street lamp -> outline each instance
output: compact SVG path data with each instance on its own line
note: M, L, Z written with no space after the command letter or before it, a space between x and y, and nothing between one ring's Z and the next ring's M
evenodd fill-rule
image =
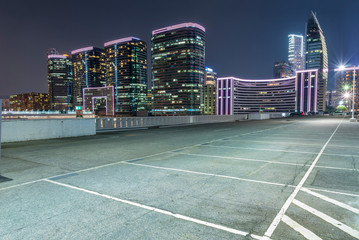
M358 121L354 118L354 112L355 96L355 77L356 69L358 69L359 71L359 67L355 67L355 66L348 68L344 68L346 67L342 65L337 69L334 70L337 71L342 71L353 70L353 81L352 90L353 88L352 97L352 119L351 117L350 122L354 122ZM346 94L348 94L347 92Z

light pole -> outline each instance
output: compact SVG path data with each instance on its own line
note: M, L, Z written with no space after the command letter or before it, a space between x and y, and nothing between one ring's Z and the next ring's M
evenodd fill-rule
M355 102L355 77L356 69L358 69L359 71L359 67L356 67L354 64L354 66L349 68L345 68L345 66L339 66L339 68L334 70L337 71L342 71L353 70L353 76L352 93L352 119L351 117L350 122L357 122L357 121L354 116L354 112L355 106L354 108Z

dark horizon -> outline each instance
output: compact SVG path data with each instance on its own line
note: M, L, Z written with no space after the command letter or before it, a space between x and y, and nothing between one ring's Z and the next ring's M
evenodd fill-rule
M339 6L337 1L286 1L282 0L274 1L256 0L243 3L236 1L221 1L220 3L212 1L182 1L180 5L157 0L149 2L137 3L105 1L100 6L94 0L72 2L65 0L61 4L45 1L29 2L20 0L6 3L0 10L0 24L2 31L0 38L0 48L3 55L0 61L0 96L29 92L47 92L46 49L55 48L61 53L69 54L72 50L88 46L102 47L105 42L120 38L131 36L138 37L146 41L150 49L151 32L156 29L184 22L197 22L206 28L206 65L212 68L218 73L218 77L231 76L253 79L272 78L273 72L273 65L275 61L287 60L288 42L288 34L304 34L306 22L312 11L316 13L326 39L329 57L329 70L342 63L359 64L359 30L356 25L359 21L359 17L356 12L359 7L359 0L343 0ZM334 72L329 75L328 89L334 88ZM147 57L150 63L150 50Z

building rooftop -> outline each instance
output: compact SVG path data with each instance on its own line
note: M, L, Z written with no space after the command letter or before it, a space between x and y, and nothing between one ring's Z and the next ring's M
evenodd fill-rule
M128 42L131 41L136 40L140 40L139 38L133 37L128 37L124 38L118 39L112 41L106 42L104 45L105 47L113 45L120 43Z
M181 28L190 27L197 28L205 32L205 28L202 26L196 23L189 22L187 23L183 23L166 27L162 28L152 31L152 35L160 33L165 32L172 30Z

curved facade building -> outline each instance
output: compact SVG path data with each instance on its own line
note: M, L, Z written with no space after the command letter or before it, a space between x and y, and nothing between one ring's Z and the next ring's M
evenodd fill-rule
M317 112L317 88L318 70L304 70L302 71L297 71L295 76L286 78L259 80L251 80L232 77L218 78L217 81L217 115L232 115L248 113L269 112Z

